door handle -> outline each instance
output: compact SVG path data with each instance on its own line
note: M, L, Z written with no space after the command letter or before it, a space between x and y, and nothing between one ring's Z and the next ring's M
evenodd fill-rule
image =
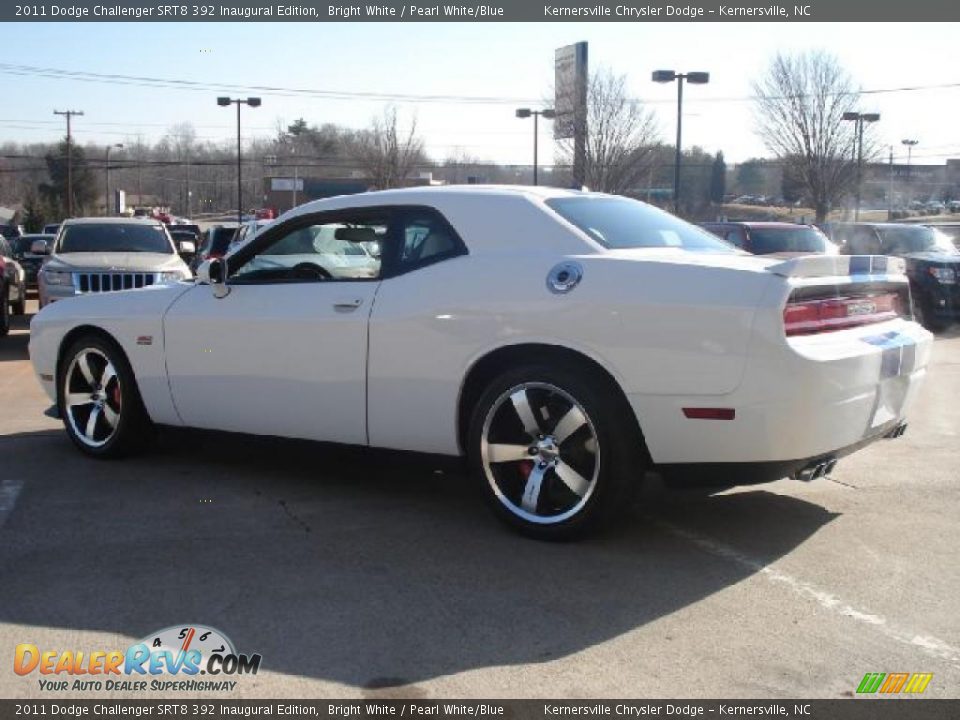
M347 299L335 301L333 305L335 309L342 310L352 310L360 307L363 303L363 298L354 298L352 299Z

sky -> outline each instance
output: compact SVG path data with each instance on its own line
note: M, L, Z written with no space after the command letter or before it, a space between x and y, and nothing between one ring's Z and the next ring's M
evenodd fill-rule
M684 88L683 145L723 152L729 163L769 155L754 131L750 87L776 53L818 49L834 54L864 91L956 83L956 87L871 94L862 98L861 111L882 113L874 136L881 145L894 145L895 159L905 158L904 137L920 140L913 152L914 163L942 164L947 157L960 157L960 52L956 24L642 23L183 23L6 23L0 45L0 140L53 142L64 135L64 122L53 110L83 110L73 123L78 142L117 143L159 139L175 123L191 122L201 139L228 142L235 138L235 111L215 105L217 94L259 95L263 106L243 111L244 137L269 136L295 119L361 128L383 110L386 101L248 90L252 86L389 94L457 96L441 102L395 102L402 119L414 118L433 160L459 153L505 164L529 164L532 160L532 121L514 118L516 107L551 105L554 49L573 42L588 41L591 70L603 67L626 76L631 95L644 100L655 113L661 139L673 143L676 118L676 86L651 83L651 70L709 71L710 84ZM10 64L79 72L182 80L205 84L205 88L160 87L23 74ZM549 164L555 151L547 121L541 125L540 162ZM463 97L491 99L485 103L465 102Z

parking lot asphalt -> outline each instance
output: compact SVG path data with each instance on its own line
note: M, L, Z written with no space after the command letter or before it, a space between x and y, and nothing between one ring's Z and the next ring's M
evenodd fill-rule
M516 537L494 521L460 472L418 459L282 441L183 431L164 431L155 447L139 458L109 462L85 459L73 448L58 422L41 414L48 405L27 360L28 325L18 317L11 336L0 339L0 698L131 697L124 692L41 692L37 673L22 678L11 670L14 647L27 641L50 650L114 650L170 625L198 623L221 629L242 652L262 654L261 673L241 678L232 693L167 693L162 696L251 698L638 697L850 697L866 672L933 672L926 697L960 697L960 330L937 338L932 365L904 438L880 442L840 462L832 477L807 484L788 480L716 494L645 492L623 527L581 543L547 544Z

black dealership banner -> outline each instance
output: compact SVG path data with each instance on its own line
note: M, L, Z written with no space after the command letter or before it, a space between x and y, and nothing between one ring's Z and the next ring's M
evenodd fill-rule
M557 0L455 0L445 3L435 0L382 0L370 3L322 2L315 0L276 2L265 0L221 0L207 4L193 2L184 4L145 0L71 0L63 2L42 2L30 4L1 4L0 20L40 22L155 22L255 21L264 22L566 22L825 22L947 22L960 20L960 3L944 3L940 0L802 0L786 3L757 0L725 2L710 0L666 2L632 2Z
M960 700L890 699L864 699L838 700L533 700L376 700L218 700L169 699L165 700L0 700L0 718L59 718L162 717L222 719L267 717L366 720L373 718L498 718L540 720L555 718L710 718L743 717L804 718L808 720L945 720L960 717Z

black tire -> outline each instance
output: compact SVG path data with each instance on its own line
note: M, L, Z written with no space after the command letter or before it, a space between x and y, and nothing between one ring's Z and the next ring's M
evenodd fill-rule
M4 284L0 283L0 337L8 335L10 328L10 306L8 292L7 288Z
M588 368L561 363L524 365L503 373L489 384L474 407L468 433L468 457L473 477L496 516L522 534L542 540L570 540L612 525L628 508L650 462L631 409L613 382ZM525 425L513 397L520 389L535 412L537 425L547 433L543 440L537 440ZM514 452L526 442L531 444L527 452L539 451L535 459L492 461L494 446ZM585 421L573 434L564 435L559 426L575 404ZM573 484L560 477L573 467L579 482L591 475L586 485L580 484L583 494L575 492ZM527 496L532 476L540 467L540 474L532 500ZM513 427L508 415L514 413Z
M915 320L931 332L935 333L941 332L947 328L948 323L935 315L930 303L926 298L921 297L916 300L914 308Z
M99 335L87 335L78 339L70 346L60 362L57 380L57 406L68 435L79 450L92 457L107 459L118 458L139 451L151 435L152 427L139 393L134 374L124 354L115 343ZM116 383L109 381L101 388L103 396L100 406L114 411L118 418L112 429L106 419L107 409L101 409L101 419L94 420L92 439L79 429L82 424L86 431L95 403L90 403L90 410L80 405L72 414L67 405L67 393L81 394L98 389L96 384L89 386L75 362L83 353L88 356L94 378L99 374L101 379L106 376L99 365L99 357L105 358L115 370Z
M21 286L19 299L11 305L13 315L21 316L26 313L26 290L24 286Z

